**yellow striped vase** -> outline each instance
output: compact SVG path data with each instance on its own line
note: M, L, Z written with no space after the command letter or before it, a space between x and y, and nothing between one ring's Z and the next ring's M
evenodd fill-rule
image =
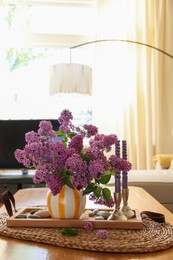
M78 219L84 211L86 203L86 196L82 196L82 191L79 191L75 189L71 189L71 188L65 185L61 189L60 193L54 196L50 190L48 191L47 198L47 207L50 214L52 218L65 219Z

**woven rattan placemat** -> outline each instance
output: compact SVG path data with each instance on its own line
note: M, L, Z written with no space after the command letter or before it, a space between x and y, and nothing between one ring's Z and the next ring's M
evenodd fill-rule
M98 238L96 234L99 230L94 229L91 231L87 231L84 229L78 229L79 235L74 237L66 236L62 236L62 228L33 228L7 227L6 224L7 213L0 214L0 235L13 238L43 243L54 245L61 247L65 247L69 248L105 252L117 252L136 253L141 252L139 253L153 252L167 249L173 246L173 226L167 223L158 223L148 218L144 219L144 229L137 230L119 229L107 229L108 233L107 238Z

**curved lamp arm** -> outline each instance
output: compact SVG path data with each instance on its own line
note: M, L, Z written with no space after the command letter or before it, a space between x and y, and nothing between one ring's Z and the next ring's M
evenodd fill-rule
M90 67L85 65L73 64L71 62L71 50L77 48L87 45L94 44L94 43L111 42L122 42L141 45L144 46L151 48L160 52L172 59L173 59L173 55L170 54L156 47L149 44L131 40L119 39L97 39L99 40L95 40L86 42L70 47L70 64L56 64L52 66L51 65L50 74L50 94L61 93L78 93L87 94L91 95L92 81L92 71Z
M81 47L86 45L95 44L93 43L109 42L125 42L129 43L136 44L148 47L156 50L160 52L173 59L173 55L172 55L168 53L163 50L149 44L136 41L131 40L115 39L100 39L96 40L90 41L83 43L70 47L70 50Z

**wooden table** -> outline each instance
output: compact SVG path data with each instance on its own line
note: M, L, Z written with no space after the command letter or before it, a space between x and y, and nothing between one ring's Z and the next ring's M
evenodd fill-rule
M173 259L173 247L167 250L157 252L153 253L148 253L134 254L112 253L92 252L90 251L62 248L55 246L37 243L10 238L6 238L0 235L0 259L5 260L57 260L55 259L62 260L97 260L130 259L147 259L168 260ZM173 214L163 206L149 194L143 189L138 187L130 187L129 204L132 207L137 208L141 211L146 210L165 214L166 222L173 224ZM19 190L15 195L16 203L18 208L28 206L45 205L46 201L45 202L47 190L46 188L34 188L32 189L27 189ZM4 206L0 208L0 214L5 210Z

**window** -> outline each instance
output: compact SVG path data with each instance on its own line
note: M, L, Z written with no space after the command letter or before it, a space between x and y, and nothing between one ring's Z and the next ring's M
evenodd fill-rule
M57 1L59 5L38 5L4 4L0 6L0 29L1 33L0 54L0 68L1 72L0 83L1 96L0 97L0 119L41 118L57 118L61 109L68 108L75 114L75 118L80 124L82 118L87 123L91 121L92 113L92 97L82 96L78 94L61 94L49 95L49 69L51 64L66 62L70 62L70 52L69 48L76 44L89 40L95 33L96 6L92 3L96 1L80 1L86 3L82 5L77 4L77 1ZM81 49L71 54L72 62L78 62L84 64L91 64L92 61L89 59L86 51ZM63 2L67 2L71 4L62 5ZM92 4L85 4L91 2Z

